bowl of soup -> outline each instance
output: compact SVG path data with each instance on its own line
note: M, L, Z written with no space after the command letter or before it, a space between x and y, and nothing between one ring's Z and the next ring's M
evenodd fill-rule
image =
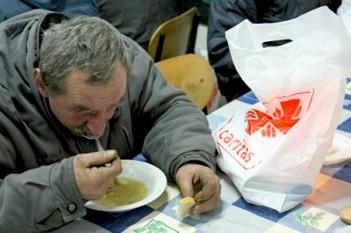
M101 211L114 212L120 212L129 210L146 205L158 198L164 191L167 185L167 181L163 172L158 168L151 164L145 162L134 160L122 160L122 173L116 177L114 183L107 193L101 199L88 201L85 205L88 208Z

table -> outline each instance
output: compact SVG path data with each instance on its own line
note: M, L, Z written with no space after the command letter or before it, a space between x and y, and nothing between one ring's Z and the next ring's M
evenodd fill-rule
M332 232L347 225L339 219L338 212L341 207L351 205L351 162L343 164L323 167L312 192L300 206L281 214L268 208L255 206L246 202L240 195L230 180L224 174L220 173L222 189L220 207L212 212L204 214L195 219L189 217L182 220L175 215L175 208L180 198L180 192L175 185L169 184L165 192L157 200L150 204L137 209L122 213L107 213L89 210L86 216L54 232L96 232L100 233L115 232L154 233L182 232L186 233L194 232L198 233L207 232L230 233L235 232L256 233L289 233L306 232L310 233L325 232ZM208 115L208 119L212 130L219 126L233 111L245 109L258 102L253 93L249 93ZM342 119L338 127L338 133L351 137L351 79L348 79L348 84L344 102Z

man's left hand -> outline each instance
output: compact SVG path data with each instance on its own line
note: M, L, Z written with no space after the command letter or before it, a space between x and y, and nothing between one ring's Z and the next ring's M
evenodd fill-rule
M203 165L189 163L184 165L179 168L176 174L176 181L180 189L183 196L189 196L194 198L196 203L192 210L192 215L197 216L202 213L207 212L212 210L218 206L220 202L220 184L219 179L215 173L208 167Z

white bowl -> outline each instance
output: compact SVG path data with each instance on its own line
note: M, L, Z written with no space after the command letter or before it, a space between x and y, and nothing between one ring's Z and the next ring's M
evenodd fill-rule
M122 166L123 170L120 176L129 177L137 180L144 184L147 188L148 192L147 196L143 199L137 202L130 204L113 207L108 207L100 205L91 201L86 202L85 205L88 208L101 211L112 212L119 212L126 211L140 207L148 204L158 198L164 191L167 185L167 181L166 177L162 171L158 168L153 165L148 163L135 160L122 160Z

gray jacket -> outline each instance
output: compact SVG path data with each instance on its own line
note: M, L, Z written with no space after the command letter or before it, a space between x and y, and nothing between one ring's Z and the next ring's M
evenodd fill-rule
M33 70L38 63L41 33L52 23L59 22L65 17L61 14L39 10L14 17L0 25L0 194L0 232L32 232L52 229L86 214L84 204L74 179L72 156L80 153L97 151L95 144L89 140L76 137L69 133L52 114L45 98L38 94L33 81ZM101 140L104 147L108 149L116 149L122 158L131 158L138 153L142 152L157 166L163 170L170 179L174 178L176 171L181 165L192 161L204 164L215 169L215 147L206 118L186 97L183 92L168 86L148 55L134 42L123 36L132 64L128 76L128 84L126 94L108 125Z
M146 50L150 39L153 33L161 23L174 17L179 13L178 5L176 0L135 0L131 1L121 0L95 0L97 6L99 10L101 17L112 24L115 27L123 34L133 39Z

